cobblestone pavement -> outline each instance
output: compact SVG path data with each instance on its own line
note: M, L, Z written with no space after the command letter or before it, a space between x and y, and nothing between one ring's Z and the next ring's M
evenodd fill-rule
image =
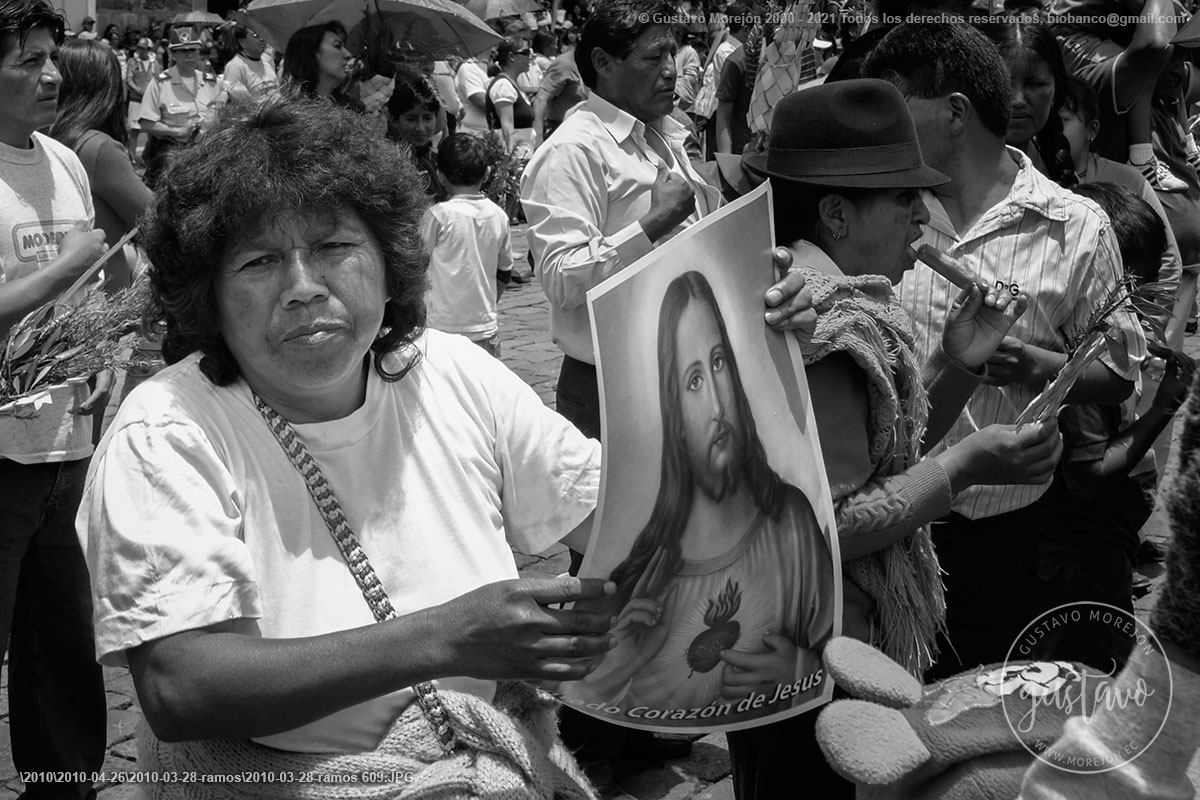
M729 776L729 760L723 735L717 734L696 742L690 757L658 764L629 764L631 772L618 780L618 786L606 796L620 800L729 800L734 796ZM512 285L500 301L503 360L551 405L561 354L549 338L546 298L536 280L523 285ZM108 749L103 769L109 773L136 770L136 748L132 737L140 716L131 677L126 669L105 668L108 703ZM8 719L7 668L0 670L0 800L12 800L23 790L11 762ZM567 570L566 552L559 548L540 555L515 553L521 573L528 576L554 576ZM120 800L135 794L130 784L98 784L100 800ZM514 260L519 265L524 265L525 246L524 226L513 230ZM1165 525L1159 515L1151 521L1151 538L1165 541ZM1140 617L1150 609L1156 596L1153 592L1137 603ZM1186 350L1195 357L1200 355L1200 337L1189 337ZM1191 778L1200 792L1200 756L1192 763ZM1154 581L1161 580L1161 566L1145 572ZM121 393L118 385L114 397Z

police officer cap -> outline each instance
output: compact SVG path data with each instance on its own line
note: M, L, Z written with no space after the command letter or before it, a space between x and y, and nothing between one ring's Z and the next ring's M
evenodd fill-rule
M169 30L169 49L173 50L193 47L198 48L202 45L201 39L194 28L188 27L174 27Z

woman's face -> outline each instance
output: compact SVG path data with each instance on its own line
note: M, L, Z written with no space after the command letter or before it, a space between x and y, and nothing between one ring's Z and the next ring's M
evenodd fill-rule
M508 66L518 74L523 73L528 70L531 61L532 53L530 46L526 44L522 44L519 49L512 52Z
M345 47L341 37L332 31L326 31L317 52L318 71L320 75L340 84L346 78L347 70L347 65L351 55Z
M922 226L931 219L918 189L914 188L878 189L858 199L842 201L845 211L845 246L839 251L838 266L848 275L882 274L894 284L898 284L906 271L913 268L915 262L910 246L922 236Z
M396 117L396 129L401 138L414 147L423 147L429 143L433 136L436 126L436 115L425 106L418 105L413 107Z
M1090 124L1075 112L1064 105L1058 112L1065 137L1068 141L1073 162L1078 166L1087 156L1090 152L1091 141L1095 134L1093 128L1097 127L1095 123Z
M292 421L313 422L343 417L361 404L365 384L364 357L381 329L387 293L383 253L373 233L354 211L340 209L315 213L287 210L266 218L251 231L241 235L223 256L215 289L221 333L248 384L265 400Z
M1055 86L1053 76L1048 66L1033 54L1021 53L1014 56L1008 63L1010 74L1012 94L1012 112L1005 141L1011 146L1022 148L1045 126L1052 109Z

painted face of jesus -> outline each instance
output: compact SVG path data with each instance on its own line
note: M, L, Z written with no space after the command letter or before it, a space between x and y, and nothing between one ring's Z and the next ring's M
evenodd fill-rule
M680 402L690 466L695 484L709 497L718 503L738 486L744 447L735 396L734 380L726 344L722 338L715 314L707 303L692 298L680 317L675 333L676 360Z

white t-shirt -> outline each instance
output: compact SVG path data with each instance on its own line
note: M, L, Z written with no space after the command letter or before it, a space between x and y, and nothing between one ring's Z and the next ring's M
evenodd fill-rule
M498 332L496 289L496 270L511 270L512 264L509 224L505 211L484 195L459 195L430 207L422 220L422 234L430 255L429 271L430 289L427 295L427 326L437 330L465 335L474 340L490 338Z
M76 523L92 577L97 655L104 664L123 664L126 650L144 642L231 619L254 618L264 638L304 637L374 624L371 613L300 476L270 432L244 382L216 388L201 373L195 353L136 388L121 407L94 460ZM541 402L535 393L500 362L465 339L431 331L417 341L425 357L400 382L385 382L370 368L365 404L344 419L294 427L323 471L399 616L440 604L485 584L518 576L509 545L530 553L542 552L579 524L596 506L601 448ZM359 751L373 748L413 695L406 689L344 710L303 727L258 741L280 749L312 752ZM440 685L491 698L492 683L462 678L439 681Z
M61 239L79 220L94 223L95 215L88 177L76 155L68 148L39 133L32 134L33 147L25 150L0 143L0 283L18 280L33 273L57 257ZM62 387L34 396L32 405L15 414L0 410L0 457L27 464L69 461L87 457L91 452L92 417L72 415L70 411L90 394L86 384L70 387Z
M460 66L455 78L456 91L463 107L463 117L459 128L467 132L480 133L489 130L484 110L468 101L470 96L476 94L486 95L489 81L486 70L475 61L465 59Z
M488 96L494 105L499 105L504 103L515 104L519 97L524 99L526 103L530 102L528 97L524 91L520 91L517 86L510 80L501 79L493 82L488 90Z
M262 57L256 60L250 59L239 52L226 65L223 78L231 98L239 100L258 99L274 91L277 85L277 76L273 65L268 58Z

